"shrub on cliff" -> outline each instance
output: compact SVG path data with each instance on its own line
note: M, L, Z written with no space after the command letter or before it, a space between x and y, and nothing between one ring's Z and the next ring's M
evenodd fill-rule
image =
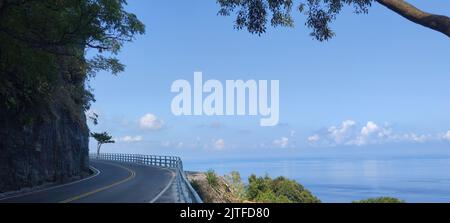
M396 198L390 197L379 197L375 198L371 198L363 200L355 201L351 202L354 203L405 203L405 201Z
M306 189L300 184L293 180L291 180L281 176L274 179L268 176L262 177L256 177L256 175L251 175L249 178L249 183L247 187L247 198L251 201L259 202L278 203L317 203L321 201L311 194L311 192Z
M213 188L217 187L218 183L218 177L215 172L214 170L208 170L206 173L206 178L209 185L210 186Z
M241 200L245 200L246 198L246 189L245 185L242 181L240 174L238 171L233 171L228 175L226 175L224 176L225 180L229 185L230 189L231 189L233 194L239 199Z

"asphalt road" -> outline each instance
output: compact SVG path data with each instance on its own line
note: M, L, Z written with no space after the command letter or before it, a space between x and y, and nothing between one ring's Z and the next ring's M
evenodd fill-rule
M24 194L20 194L0 199L0 202L13 203L139 203L160 202L175 202L175 199L171 201L171 196L163 195L167 193L174 179L175 174L172 170L156 167L143 166L134 164L122 163L107 161L91 161L91 166L95 173L91 176L82 180L70 183L39 190Z

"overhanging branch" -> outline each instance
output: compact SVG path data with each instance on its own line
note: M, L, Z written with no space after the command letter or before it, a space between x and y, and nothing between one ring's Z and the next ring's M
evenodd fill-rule
M444 34L450 37L450 18L446 16L442 15L438 15L425 12L402 0L377 0L377 2L381 4L395 12L400 15L413 22L429 28L435 30Z

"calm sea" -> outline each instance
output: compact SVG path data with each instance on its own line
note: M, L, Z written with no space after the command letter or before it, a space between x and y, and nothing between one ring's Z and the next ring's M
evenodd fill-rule
M222 175L237 169L245 180L251 174L277 176L281 175L294 179L303 185L324 202L349 202L370 197L387 196L399 198L409 202L450 202L450 157L438 157L395 157L371 159L367 158L325 158L321 157L299 158L253 159L220 159L189 161L185 163L185 169L203 171L211 169Z

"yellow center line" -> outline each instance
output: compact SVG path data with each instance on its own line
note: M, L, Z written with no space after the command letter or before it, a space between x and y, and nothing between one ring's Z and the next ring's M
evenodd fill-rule
M114 164L108 163L108 165L111 165L119 167L128 171L129 173L130 171L130 176L127 176L129 177L125 179L114 183L97 189L86 193L81 194L77 196L64 200L58 203L69 203L86 197L94 194L111 188L124 183L131 180L131 179L135 178L136 174L135 171L132 170L126 167Z

